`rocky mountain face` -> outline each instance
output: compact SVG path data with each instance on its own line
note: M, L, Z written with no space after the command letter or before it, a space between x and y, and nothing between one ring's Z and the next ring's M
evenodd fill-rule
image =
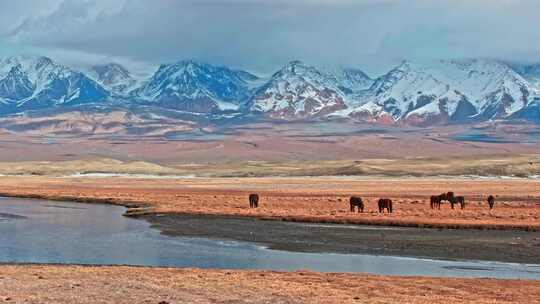
M307 66L299 61L293 61L276 73L261 87L255 91L251 101L250 110L254 112L263 113L276 118L295 118L318 117L324 116L338 110L346 108L344 93L338 87L338 83L334 81L314 67Z
M372 79L360 70L352 68L332 68L311 66L294 60L269 77L262 78L246 71L188 60L162 65L147 79L137 79L124 67L115 63L93 66L86 73L61 65L46 57L12 57L0 60L0 114L4 115L32 110L68 109L74 106L94 106L103 109L120 105L127 107L142 107L163 113L169 111L198 116L241 115L260 116L283 120L344 118L370 122L424 126L445 123L461 123L494 119L524 119L540 122L540 65L518 65L489 60L442 60L426 64L404 62L378 78Z
M29 110L38 110L58 106L65 106L104 102L109 98L110 94L107 90L84 74L54 62L50 59L45 57L11 57L0 61L0 113L11 113Z
M175 64L161 65L152 77L132 93L131 97L153 105L191 112L202 113L236 110L250 98L250 82L258 80L256 76L244 71L237 71L224 67L219 67L193 61L182 61Z
M494 61L474 60L465 61L440 61L426 66L418 65L406 62L377 79L367 92L364 105L352 110L349 115L369 120L381 120L395 122L399 121L412 124L422 125L440 122L463 121L478 119L508 118L527 105L532 100L531 95L532 89L530 84L522 77L508 66Z
M128 95L138 84L137 80L126 68L119 64L113 63L108 63L110 64L96 65L92 66L89 72L89 76L101 85L112 93L123 95Z
M540 64L509 64L509 66L525 79L531 84L537 88L540 88Z

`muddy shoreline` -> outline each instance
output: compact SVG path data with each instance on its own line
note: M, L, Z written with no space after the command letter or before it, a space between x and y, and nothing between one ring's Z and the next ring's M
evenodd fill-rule
M328 224L300 223L259 219L244 217L197 215L175 214L148 214L138 217L150 222L153 228L159 229L163 234L173 236L201 237L251 242L271 249L300 252L386 255L451 260L482 260L517 263L540 264L540 232L513 231L436 229Z

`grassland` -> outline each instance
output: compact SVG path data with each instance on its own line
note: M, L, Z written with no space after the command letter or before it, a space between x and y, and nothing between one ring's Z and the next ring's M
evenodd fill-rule
M105 178L0 177L0 195L117 204L130 207L127 214L133 216L160 213L198 214L253 217L267 219L297 221L381 225L391 225L413 227L540 230L540 180L458 180L421 178L407 179L304 178L201 178L177 179ZM464 210L451 210L447 204L442 210L429 209L429 195L452 190L466 197L467 205ZM359 214L349 212L348 199L352 194L362 196L366 202L366 212ZM376 208L376 200L381 197L394 199L394 214L379 214ZM250 192L261 193L261 203L258 209L248 209L247 196ZM490 211L485 200L488 194L496 195L496 208Z
M62 161L42 161L0 162L0 174L9 175L27 175L60 176L84 174L113 174L136 175L222 177L316 176L349 176L426 177L471 175L476 176L512 176L519 177L540 176L540 154L526 154L524 155L490 155L462 157L385 159L333 160L305 161L257 161L202 163L156 163L141 161L125 161L103 158L92 158Z
M307 271L292 272L223 270L180 269L129 267L38 266L19 265L0 265L0 301L7 303L108 303L122 304L143 303L340 303L475 303L479 304L496 303L540 303L540 281L406 277L389 277L359 274L316 273Z

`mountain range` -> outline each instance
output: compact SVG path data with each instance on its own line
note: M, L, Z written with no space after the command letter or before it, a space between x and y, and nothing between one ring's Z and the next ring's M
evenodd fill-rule
M127 68L115 63L107 63L80 70L60 64L47 57L18 56L0 59L0 117L30 112L34 113L86 108L115 109L122 108L164 113L185 113L201 117L261 117L278 120L349 119L370 122L424 126L435 124L462 123L499 119L524 119L540 123L540 64L512 64L494 60L479 59L459 60L440 60L425 65L406 61L379 77L373 78L357 68L333 68L312 66L298 61L290 62L269 77L261 77L247 71L189 60L160 65L153 74L145 78L135 77Z

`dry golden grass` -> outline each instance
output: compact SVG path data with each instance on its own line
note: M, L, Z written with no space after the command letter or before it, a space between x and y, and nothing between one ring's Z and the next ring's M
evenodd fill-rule
M52 176L58 176L91 173L107 173L130 174L138 174L161 175L182 173L181 171L148 162L136 161L125 162L113 159L91 158L90 159L66 161L36 161L14 162L0 162L0 174L13 175L29 175Z
M168 175L211 177L260 177L283 176L339 176L356 175L373 176L373 175L394 177L405 176L436 176L447 175L451 176L468 175L491 176L512 176L525 177L533 175L540 175L540 154L531 154L523 155L490 155L459 157L425 158L379 159L301 161L245 161L206 163L167 163L159 164L141 161L123 161L105 158L92 158L63 161L35 161L13 162L0 162L0 174L11 175L33 175L56 176L93 173Z
M0 191L3 195L118 204L131 207L127 213L133 215L151 213L181 213L246 216L270 219L284 219L294 221L345 223L451 228L506 229L540 230L540 180L511 180L489 181L414 179L398 180L386 179L364 180L321 178L228 178L206 179L176 179L82 178L2 177L0 181ZM468 204L465 210L451 210L447 203L441 210L429 209L429 195L451 190L465 196ZM353 194L363 196L367 203L366 213L361 214L349 212L348 197ZM376 210L376 200L380 197L393 198L395 212L391 214L379 214ZM260 209L248 209L247 196L251 192L261 193ZM488 194L497 195L496 208L490 211L485 200Z
M526 303L531 304L540 303L540 281L503 280L487 279L462 279L415 277L396 277L356 274L341 274L329 273L221 270L181 269L130 267L102 267L5 265L0 267L0 301L7 303L144 303L323 303L477 303Z

